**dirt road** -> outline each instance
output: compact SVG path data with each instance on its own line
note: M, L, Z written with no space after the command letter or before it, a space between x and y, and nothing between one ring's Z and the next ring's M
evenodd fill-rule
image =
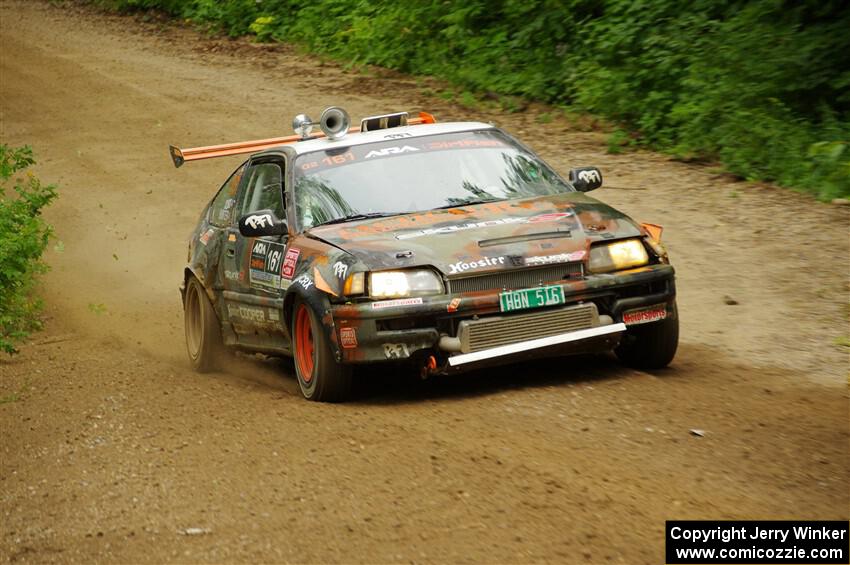
M602 133L586 132L563 116L543 124L534 108L520 114L467 110L426 96L413 78L346 72L283 47L266 48L44 3L0 0L0 136L5 143L34 145L42 180L60 183L61 197L48 214L65 249L47 253L52 270L45 280L47 327L17 357L0 361L0 557L9 562L491 562L660 563L665 519L847 519L850 512L850 448L846 350L834 342L848 333L848 211L783 189L735 182L707 167L679 163L649 152L608 155ZM165 150L170 143L191 146L287 134L293 114L316 113L330 104L344 105L354 117L401 109L430 109L443 119L488 119L523 137L562 173L574 164L602 166L608 184L597 196L643 221L659 222L678 273L683 334L680 352L670 369L653 375L625 369L607 357L529 364L446 379L421 387L391 373L362 374L355 402L327 406L301 400L288 361L237 359L227 373L199 376L187 368L177 287L189 234L204 203L238 161L221 159L174 169Z

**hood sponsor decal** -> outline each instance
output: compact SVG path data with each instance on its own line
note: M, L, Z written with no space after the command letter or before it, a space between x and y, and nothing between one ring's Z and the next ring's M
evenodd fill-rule
M373 310L402 306L419 305L423 303L423 300L420 296L415 298L410 298L390 300L378 302L373 302L371 306Z
M402 233L396 234L396 239L403 240L437 234L445 234L494 226L516 224L530 224L554 222L573 216L573 212L558 212L554 213L549 213L528 217L509 217L477 222L472 222L434 228L430 228Z
M506 258L507 257L502 256L498 257L488 257L478 260L469 261L469 262L462 261L449 265L450 269L449 274L456 274L465 272L471 270L491 266L504 265Z
M281 279L280 272L285 250L285 245L272 242L257 240L253 244L249 266L249 278L251 287L263 287L276 290L281 288Z
M579 250L569 253L564 253L551 255L526 257L522 260L525 266L534 266L551 264L556 263L574 262L583 260L586 255L586 250Z

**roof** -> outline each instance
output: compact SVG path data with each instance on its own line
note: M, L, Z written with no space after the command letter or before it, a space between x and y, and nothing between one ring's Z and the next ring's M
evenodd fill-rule
M478 122L461 122L435 123L432 115L420 111L419 117L412 119L414 125L379 129L373 131L361 132L355 128L342 138L332 140L327 138L323 132L313 133L311 138L305 140L296 135L200 147L184 148L169 145L169 153L176 168L189 161L249 153L256 154L268 151L273 152L283 151L287 153L298 155L333 148L344 148L392 139L405 138L414 138L442 134L495 128L491 125Z
M483 129L493 129L494 125L478 122L444 122L446 123L425 124L390 128L364 132L355 132L349 133L341 139L333 140L323 137L287 144L284 146L292 149L298 155L320 150L354 146L392 139L396 136L402 135L409 138L413 138L439 134L444 134Z

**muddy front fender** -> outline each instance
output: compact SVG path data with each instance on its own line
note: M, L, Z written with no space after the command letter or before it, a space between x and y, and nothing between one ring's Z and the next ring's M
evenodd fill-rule
M303 276L291 284L284 297L283 311L285 323L285 331L294 351L294 343L292 339L291 328L296 302L300 299L313 311L320 323L325 336L329 343L335 359L338 362L342 361L342 354L330 304L327 294L316 288L315 284L310 283L311 279Z

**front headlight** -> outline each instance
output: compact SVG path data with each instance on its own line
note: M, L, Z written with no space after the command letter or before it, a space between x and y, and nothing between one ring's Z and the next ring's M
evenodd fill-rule
M642 243L638 240L633 239L601 245L596 245L591 247L589 262L589 271L593 273L602 273L644 265L648 263L648 255Z
M444 292L441 280L433 271L422 269L420 270L390 271L374 272L369 274L369 296L373 298L390 298L439 294Z

